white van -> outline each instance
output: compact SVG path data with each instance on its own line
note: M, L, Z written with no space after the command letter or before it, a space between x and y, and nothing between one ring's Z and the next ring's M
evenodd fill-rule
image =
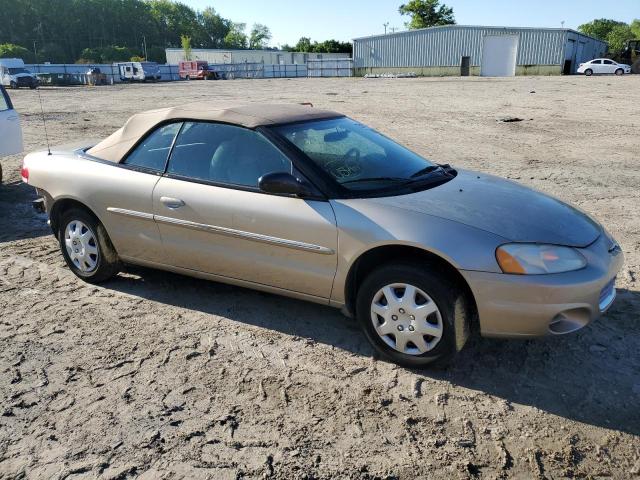
M7 155L11 155L21 153L23 149L23 139L19 116L13 108L11 101L4 87L0 84L0 157ZM0 183L2 180L2 168L0 164Z
M153 62L125 62L116 64L118 67L121 81L125 82L138 81L144 82L147 81L156 81L161 79L161 76L158 63Z
M28 87L32 89L37 88L39 83L37 77L25 68L24 60L16 58L0 58L0 84L12 88Z

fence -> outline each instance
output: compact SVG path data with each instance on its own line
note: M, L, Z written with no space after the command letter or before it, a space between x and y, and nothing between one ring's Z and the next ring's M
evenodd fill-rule
M353 59L331 59L327 60L321 59L323 60L308 60L307 64L309 77L353 77Z
M220 73L222 78L231 79L289 78L320 77L353 77L353 61L349 59L322 59L320 60L308 60L307 64L277 64L273 65L260 63L210 64L209 68ZM99 68L102 74L106 75L106 83L110 84L122 82L117 64L30 64L25 67L40 77L45 84L49 83L71 85L81 85L90 83L88 71L93 68ZM161 81L179 81L178 65L159 65Z
M106 75L107 83L120 83L121 81L119 69L117 65L109 64L31 64L25 66L29 71L45 78L50 77L59 77L62 83L79 85L89 83L88 71L93 68L99 68L102 74ZM159 69L161 77L160 81L174 81L179 80L178 69L178 65L159 65Z

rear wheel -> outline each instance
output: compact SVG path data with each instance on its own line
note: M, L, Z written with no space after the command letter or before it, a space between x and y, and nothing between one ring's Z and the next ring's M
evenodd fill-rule
M10 81L10 88L13 89L17 89L18 87L17 83L14 81Z
M593 70L591 69L587 69L587 71L586 69L584 73L585 75L586 76L592 76L593 74Z
M622 76L624 74L624 70L622 69L617 69L615 72L616 75L618 76Z
M70 269L80 278L90 283L98 283L108 280L118 273L120 265L117 254L104 227L93 215L86 211L78 208L73 208L63 213L59 223L58 239L63 256Z
M419 267L414 265L401 263L383 266L371 273L365 280L358 291L356 309L356 315L369 341L380 354L396 363L409 367L420 367L437 362L442 365L453 357L457 351L456 338L456 326L462 328L470 324L469 312L464 294L454 281L426 264Z

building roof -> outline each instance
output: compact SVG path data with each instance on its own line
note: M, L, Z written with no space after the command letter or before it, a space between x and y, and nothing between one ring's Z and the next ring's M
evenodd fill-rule
M205 102L199 102L180 106L147 111L134 115L126 122L124 126L89 150L89 154L102 159L119 163L141 138L160 124L173 120L213 121L236 125L252 129L261 126L275 125L295 122L338 117L343 115L332 111L313 108L312 106L296 104L258 104L239 106L212 105Z
M389 37L405 35L409 33L420 32L439 29L490 29L497 30L501 29L506 30L527 30L550 31L556 31L569 32L601 42L606 43L605 41L572 29L566 28L533 27L521 27L499 26L460 25L455 24L451 25L435 26L421 29L407 30L384 34L378 34L355 38L352 41L357 41L382 37Z

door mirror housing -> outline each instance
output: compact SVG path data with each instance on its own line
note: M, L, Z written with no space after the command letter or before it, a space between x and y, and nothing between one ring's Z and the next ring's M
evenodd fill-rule
M278 194L295 195L301 197L309 196L312 192L302 181L289 173L285 172L275 172L263 175L258 181L258 185L261 191L273 194Z

